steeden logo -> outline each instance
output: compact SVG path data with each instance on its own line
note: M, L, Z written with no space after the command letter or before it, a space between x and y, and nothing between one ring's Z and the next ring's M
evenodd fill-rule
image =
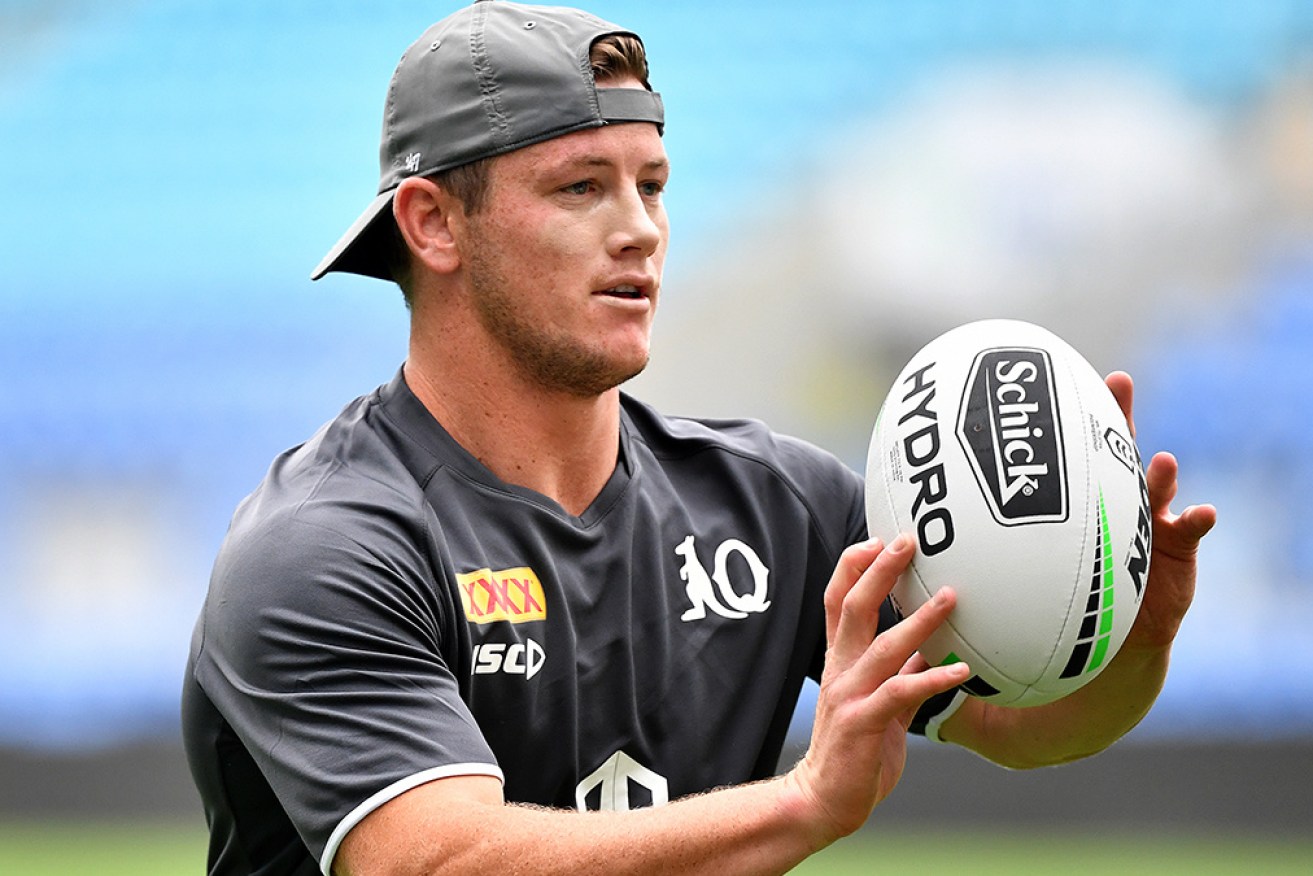
M487 568L456 575L465 615L469 621L479 625L498 621L518 623L546 620L546 600L542 584L530 567L519 567L495 572Z

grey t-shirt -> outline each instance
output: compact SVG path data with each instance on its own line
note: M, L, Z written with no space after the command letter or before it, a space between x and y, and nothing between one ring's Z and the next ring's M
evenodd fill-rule
M211 824L210 873L309 873L328 870L341 838L370 811L422 782L445 776L479 774L502 777L507 800L573 808L632 808L773 774L804 677L820 675L824 649L823 590L843 548L865 537L861 478L830 455L750 421L701 421L664 417L626 395L623 399L619 466L592 505L577 518L537 493L502 482L455 442L411 393L400 373L391 383L352 403L308 442L279 456L257 490L239 506L220 552L195 634L182 696L187 754Z

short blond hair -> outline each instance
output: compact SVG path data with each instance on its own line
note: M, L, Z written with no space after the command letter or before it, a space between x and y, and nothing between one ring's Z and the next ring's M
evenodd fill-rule
M637 37L627 34L611 34L598 39L590 48L590 64L595 82L604 83L631 77L638 80L646 89L651 90L649 79L649 69L643 44Z

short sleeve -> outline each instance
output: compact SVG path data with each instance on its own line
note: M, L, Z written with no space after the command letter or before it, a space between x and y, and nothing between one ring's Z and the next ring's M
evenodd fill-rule
M258 532L232 534L221 552L198 633L199 645L193 663L194 680L244 745L310 851L327 873L342 837L366 814L409 788L442 776L480 774L502 777L496 762L462 697L463 625L454 623L423 539L407 532L405 521L361 514L346 525L325 526L296 513L262 521Z

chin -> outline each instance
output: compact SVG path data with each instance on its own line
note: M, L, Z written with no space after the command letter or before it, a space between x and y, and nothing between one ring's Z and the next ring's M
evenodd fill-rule
M576 349L573 354L535 363L525 368L523 373L533 382L549 392L558 392L580 398L595 398L615 389L643 371L648 363L648 355L632 357L609 357L598 355L587 355Z
M646 357L640 362L605 370L598 370L591 375L591 379L585 379L578 387L578 395L593 397L602 395L617 388L636 377L645 369L648 361Z

